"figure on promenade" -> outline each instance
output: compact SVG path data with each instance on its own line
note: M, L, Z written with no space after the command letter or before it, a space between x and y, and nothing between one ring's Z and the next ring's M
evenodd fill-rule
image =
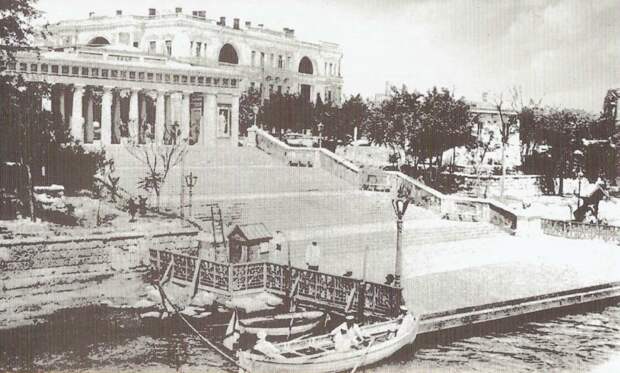
M136 220L136 215L138 211L138 206L135 201L133 197L129 199L128 204L128 211L131 217L130 220L130 222L135 222Z
M306 265L309 270L318 271L319 269L320 258L321 254L321 250L316 241L312 241L312 243L306 247L305 257Z

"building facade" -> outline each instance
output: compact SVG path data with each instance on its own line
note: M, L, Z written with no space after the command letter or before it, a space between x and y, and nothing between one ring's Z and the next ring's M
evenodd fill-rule
M190 16L178 8L171 12L160 12L150 8L143 16L125 15L119 10L112 16L95 16L92 12L87 19L58 22L48 26L49 36L44 40L38 41L39 53L21 53L7 70L22 74L26 79L44 81L52 84L52 95L44 104L48 109L60 114L76 139L85 144L116 145L132 140L141 143L153 142L169 144L187 138L190 145L237 144L239 131L239 97L244 90L255 88L267 98L270 92L298 93L313 101L319 96L339 104L342 86L341 68L342 52L337 45L325 42L313 43L298 40L292 29L276 31L246 22L242 28L237 18L228 26L224 17L216 21L206 17L206 11L193 11Z

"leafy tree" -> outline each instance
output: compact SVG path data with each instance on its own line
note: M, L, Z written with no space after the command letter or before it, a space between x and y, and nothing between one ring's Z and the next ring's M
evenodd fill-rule
M255 89L251 88L240 95L239 104L239 118L240 134L246 134L248 128L255 124L255 119L254 108L256 107L261 108L261 99L260 92ZM260 115L260 111L256 116L258 117ZM258 119L256 122L258 123Z
M403 86L401 90L393 87L391 97L387 100L372 106L370 111L364 122L364 132L373 143L386 146L390 148L395 152L403 153L412 155L415 154L415 150L411 148L412 140L418 138L421 128L421 99L422 95L416 91L410 92Z
M530 133L528 141L549 146L547 168L542 166L540 170L547 179L559 178L558 194L564 194L563 183L565 177L573 176L574 171L573 152L581 147L581 140L587 137L592 126L595 122L595 118L590 114L580 110L548 108L530 108L531 121L528 125Z
M359 133L362 129L363 124L367 117L369 112L369 106L359 94L358 95L349 97L348 99L343 102L340 108L332 106L330 107L331 111L329 113L325 131L327 136L345 143L350 142L352 138L354 130L357 126Z

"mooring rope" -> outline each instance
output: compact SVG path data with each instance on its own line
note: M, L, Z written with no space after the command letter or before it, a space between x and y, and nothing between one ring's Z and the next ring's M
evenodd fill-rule
M206 343L210 347L236 366L237 368L245 369L238 364L237 360L232 357L228 354L223 351L207 338L202 335L180 312L180 309L168 298L163 289L159 284L156 284L162 298L162 303L165 309L166 307L166 301L170 304L175 314L179 316L180 318L200 340Z

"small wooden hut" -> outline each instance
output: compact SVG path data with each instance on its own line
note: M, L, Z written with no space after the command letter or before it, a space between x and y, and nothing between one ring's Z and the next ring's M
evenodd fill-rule
M273 237L267 228L263 223L250 224L236 225L228 235L229 249L229 263L241 263L262 261L268 259L269 253L269 242Z

